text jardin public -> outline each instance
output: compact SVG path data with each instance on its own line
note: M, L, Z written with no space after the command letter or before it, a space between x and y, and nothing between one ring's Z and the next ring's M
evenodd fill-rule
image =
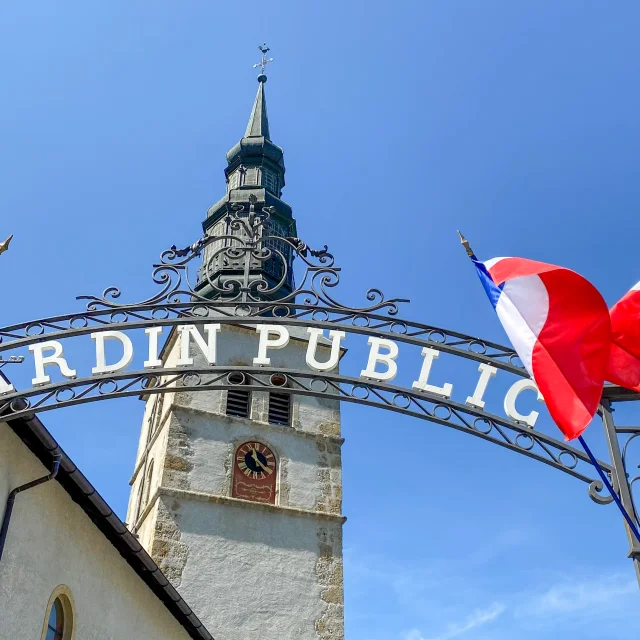
M134 350L130 337L120 331L105 330L89 335L95 343L96 366L92 368L92 375L98 376L117 372L126 368L132 362ZM175 364L178 368L193 366L194 361L190 353L192 344L200 350L210 365L216 365L217 335L221 329L221 323L203 325L204 337L194 325L177 325L176 329L179 335L179 357ZM366 368L361 371L360 377L365 380L388 382L396 377L398 369L396 361L399 351L397 343L389 339L371 336L367 339L370 347ZM68 379L77 378L77 372L70 368L64 356L62 344L54 339L30 344L29 349L33 355L36 376L32 380L32 386L48 385L52 380L46 371L48 367L57 366L62 376ZM309 337L306 353L306 364L311 370L328 373L337 367L340 357L341 344L346 335L344 331L330 330L328 334L331 344L329 358L319 362L317 355L319 339L323 337L323 329L308 326L306 330ZM263 324L255 326L259 337L257 355L253 360L254 366L269 366L271 361L268 355L270 350L282 349L288 345L290 338L287 328L279 325ZM535 410L523 416L516 408L516 400L522 391L535 390L539 402L544 400L532 380L521 378L511 386L504 398L504 411L510 419L533 428L539 415ZM422 350L423 361L418 379L412 385L413 390L431 393L446 399L451 396L453 386L450 382L440 386L429 384L429 378L433 363L441 355L438 350L425 346ZM485 403L483 398L490 379L496 375L498 369L486 363L479 363L480 374L473 394L466 399L466 405L483 410ZM145 328L148 339L148 358L143 365L145 369L160 369L165 365L159 357L159 337L163 330L162 325ZM123 349L123 356L115 363L107 364L105 346L106 341L119 342ZM0 395L13 392L15 387L0 377Z

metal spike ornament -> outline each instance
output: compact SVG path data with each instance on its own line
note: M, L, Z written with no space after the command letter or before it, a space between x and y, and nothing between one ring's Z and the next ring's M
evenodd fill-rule
M465 249L468 256L472 259L475 257L473 251L470 246L468 241L459 230L457 232L460 238L461 242L461 243Z
M7 238L7 239L0 243L0 254L6 252L9 248L10 243L13 238L13 234Z

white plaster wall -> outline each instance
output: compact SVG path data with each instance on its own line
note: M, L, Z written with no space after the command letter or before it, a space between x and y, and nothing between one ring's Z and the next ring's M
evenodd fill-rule
M254 326L238 326L222 325L221 330L217 335L217 364L223 366L253 366L252 362L257 353L259 339ZM325 397L293 396L294 419L297 414L299 418L294 426L298 429L313 433L319 433L321 425L328 421L339 422L339 401L331 401L332 391L328 390ZM268 351L272 366L309 371L305 358L307 347L307 335L304 327L288 327L291 339L287 348ZM189 406L200 410L219 413L224 411L226 393L218 391L198 391L189 397ZM174 366L179 347L179 341L172 341L163 357L166 367ZM194 366L206 368L207 362L200 350L192 344L190 354L194 359ZM321 342L318 347L319 359L328 358L329 348ZM255 402L252 418L260 420L255 414ZM170 404L170 399L166 398L165 405ZM181 398L184 394L178 392L177 396Z
M153 461L151 483L148 493L149 499L153 497L154 493L161 481L167 442L167 430L162 427L164 418L169 413L169 409L165 404L169 404L168 397L163 401L162 416L158 424L157 430L153 435L147 456L143 457L149 433L149 418L151 417L153 404L157 402L161 396L155 394L146 405L141 434L141 440L145 446L140 446L133 478L127 513L127 522L133 530L147 504L142 493L147 493L147 480L150 466ZM140 533L142 542L141 531L134 531Z
M189 460L193 467L189 472L186 487L181 477L182 488L225 496L231 493L229 466L232 460L233 447L245 440L257 439L270 446L280 459L286 459L288 493L284 504L304 509L314 509L322 495L321 481L317 472L320 454L314 437L309 439L308 434L319 435L328 424L333 435L339 435L339 402L328 393L325 397L292 396L293 427L266 425L266 410L267 394L252 392L252 410L250 419L224 416L226 393L218 391L195 391L175 393L173 412L188 431L189 447ZM251 365L253 357L257 354L258 336L253 327L232 327L224 325L217 337L217 362L221 365ZM307 346L305 329L301 327L289 327L292 339L286 348L269 352L274 367L286 367L308 370L305 359ZM163 433L158 437L150 455L154 460L154 474L164 459L164 449L169 425L165 423ZM167 363L175 362L180 341L175 341L167 348L164 358ZM196 366L207 367L206 361L202 353L192 345L191 352ZM158 485L172 486L171 477L166 475L162 478L157 477L152 485L151 496ZM144 474L140 468L132 496L137 495ZM149 406L158 400L151 397L145 412L145 421L151 413ZM169 410L170 398L165 397L163 413ZM180 406L195 410L194 412L180 411ZM320 345L321 349L328 353L327 347ZM142 438L148 427L144 424ZM279 478L283 468L279 464Z
M191 453L190 458L193 468L188 475L188 489L195 491L225 496L231 495L231 488L229 467L232 463L233 448L242 442L257 439L277 452L279 477L283 459L286 459L289 496L286 505L306 509L314 509L321 496L321 486L317 475L318 451L315 439L294 436L286 428L263 429L248 420L238 421L215 415L204 415L174 408L174 416L189 433ZM164 486L171 486L165 481Z
M188 634L76 504L71 499L55 480L17 496L0 570L0 638L15 640L40 640L46 605L53 590L62 583L70 587L75 603L76 640L138 640L149 638L168 640L188 640ZM45 475L48 471L4 423L0 423L0 509L3 513L9 491L16 486Z
M181 541L189 547L188 559L183 571L180 592L189 601L200 618L215 637L226 640L319 640L315 622L322 617L328 605L323 601L317 573L319 521L314 518L262 511L258 508L216 504L208 502L174 500L172 505L180 511ZM339 529L340 523L322 523L327 527Z

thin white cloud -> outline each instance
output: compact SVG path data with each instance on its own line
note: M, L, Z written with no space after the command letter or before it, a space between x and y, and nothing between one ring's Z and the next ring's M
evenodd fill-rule
M636 595L638 588L637 582L627 576L616 574L595 579L581 580L567 580L552 586L542 593L531 598L516 610L516 617L527 616L545 618L553 616L569 617L573 614L598 613L608 610L626 606L625 597L631 595Z
M478 627L482 626L491 622L498 618L507 609L503 603L497 602L485 609L477 609L462 622L449 624L442 634L429 638L425 638L418 630L414 629L407 634L405 640L451 640L460 636Z

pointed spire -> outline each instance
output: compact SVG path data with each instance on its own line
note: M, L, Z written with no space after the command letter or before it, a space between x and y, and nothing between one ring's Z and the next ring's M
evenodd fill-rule
M264 85L267 79L266 75L262 74L258 75L259 86L254 105L244 137L263 137L267 140L270 140L270 136L265 94L264 91Z

